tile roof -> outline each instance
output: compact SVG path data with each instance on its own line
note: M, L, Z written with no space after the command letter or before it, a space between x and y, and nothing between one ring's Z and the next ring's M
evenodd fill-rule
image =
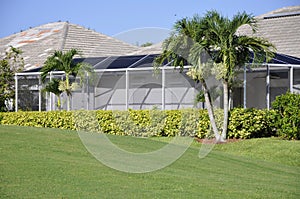
M73 24L66 22L55 22L46 24L17 33L0 39L0 58L4 56L5 52L9 47L11 45L19 48L23 51L22 55L25 61L25 70L32 70L41 67L48 56L52 54L56 50L61 50L65 51L70 49L75 48L81 51L83 57L99 57L116 56L135 55L158 54L162 51L161 42L148 47L138 47L83 27L78 25ZM300 6L293 6L279 9L256 17L258 20L258 30L254 35L255 36L266 38L276 46L278 53L284 54L300 58ZM250 28L246 26L242 26L238 31L239 34L253 35Z
M61 50L65 51L74 48L79 49L83 57L116 56L125 55L137 51L139 48L100 33L84 28L84 27L66 22L53 22L55 23L50 23L26 30L0 39L0 57L4 56L6 50L11 46L19 48L23 51L23 55L25 62L25 70L30 70L41 67L49 55L56 50Z
M264 38L268 40L275 45L277 49L277 53L284 54L300 58L300 6L290 6L292 7L287 7L276 10L256 17L258 21L258 29L256 33L252 34L250 27L246 26L241 27L238 31L239 34L252 35Z

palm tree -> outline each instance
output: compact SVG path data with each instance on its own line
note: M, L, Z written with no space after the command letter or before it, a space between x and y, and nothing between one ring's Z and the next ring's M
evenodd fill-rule
M72 49L64 53L64 52L60 51L55 51L53 55L47 58L41 71L42 72L41 77L44 82L49 72L54 71L64 71L65 73L65 81L60 81L59 88L59 90L66 93L68 97L67 98L67 110L70 110L70 100L72 93L76 86L77 87L75 83L74 83L70 85L70 75L74 76L78 74L82 71L92 72L92 67L88 64L82 62L80 63L75 63L72 61L75 55L79 55L79 51L75 49Z
M63 91L62 92L59 88L60 82L61 80L56 79L53 79L44 87L43 91L46 92L50 92L54 94L57 98L57 103L56 105L59 110L61 109L61 101L60 96Z
M200 81L202 86L205 103L207 108L210 121L212 129L217 140L221 138L216 125L212 103L208 87L206 81L207 76L210 74L210 63L205 60L206 54L202 38L204 35L199 31L202 24L204 20L197 16L195 16L190 20L185 18L176 22L174 26L174 30L170 36L163 43L163 53L155 59L154 67L158 67L166 61L175 67L183 67L188 61L192 66L187 74L189 76L196 81Z
M225 141L228 123L229 99L229 91L232 92L232 88L237 74L237 70L250 60L251 53L255 61L263 61L269 58L273 55L274 46L265 39L238 34L238 28L244 25L249 25L254 33L257 29L256 20L254 17L245 13L239 13L232 18L232 20L222 16L215 11L210 11L202 18L197 15L190 19L185 18L176 22L174 26L174 31L169 38L164 41L163 52L155 61L160 64L167 60L173 60L173 66L183 66L187 60L191 66L188 75L193 79L201 82L204 94L205 101L213 131L217 141ZM223 85L224 107L224 119L221 137L215 123L214 113L208 88L206 82L207 77L212 71L213 68L216 76L221 80Z
M234 84L238 69L250 60L251 54L254 58L254 62L259 62L268 61L273 55L275 48L271 43L264 39L257 37L238 34L238 29L242 26L248 25L254 34L257 29L257 20L251 15L245 13L245 12L236 14L231 20L229 18L221 16L217 11L210 11L205 16L203 20L202 28L204 31L205 48L215 63L219 66L218 74L216 74L222 81L223 86L224 108L224 120L223 125L222 138L225 139L227 131L228 122L229 100L229 93L232 93L233 84Z

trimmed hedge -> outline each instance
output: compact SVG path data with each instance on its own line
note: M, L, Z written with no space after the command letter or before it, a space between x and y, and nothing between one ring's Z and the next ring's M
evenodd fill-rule
M42 127L55 128L66 129L75 130L75 124L73 118L73 114L72 112L64 111L59 111L39 112L35 112L31 111L33 112L4 112L0 113L0 118L2 118L0 124L9 125L29 126L36 127Z
M275 130L271 125L273 124L272 119L273 119L274 111L260 110L252 108L251 109L235 108L230 113L229 119L228 132L227 136L230 138L243 138L241 139L249 138L270 137L275 135Z
M209 118L206 110L200 109L184 109L182 110L168 110L164 111L156 110L140 110L118 111L107 111L103 110L91 111L61 111L39 112L20 112L0 113L0 124L13 125L55 128L75 130L93 131L97 132L100 131L104 133L120 135L146 136L173 136L177 135L192 136L196 136L202 138L209 134L210 128ZM275 123L276 117L275 111L271 111L252 109L234 108L230 113L227 137L232 138L241 138L245 139L249 138L274 136L276 129ZM222 127L222 110L216 110L216 119L218 128Z

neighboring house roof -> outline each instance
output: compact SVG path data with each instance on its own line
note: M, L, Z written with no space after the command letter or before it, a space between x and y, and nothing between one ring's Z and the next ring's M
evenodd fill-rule
M129 54L130 55L138 55L153 54L158 54L162 53L162 46L163 42L160 42L146 47L142 47L138 50L134 52Z
M50 23L26 30L0 39L0 57L4 56L6 50L11 46L19 48L23 51L22 55L25 61L25 70L30 70L41 67L49 55L51 55L56 50L66 51L73 48L77 49L81 52L83 57L115 56L126 55L136 51L140 48L94 31L84 28L84 27L66 22L53 22L55 23Z
M277 53L288 55L300 58L300 6L293 6L289 7L285 7L256 17L258 21L258 28L257 33L253 34L249 26L244 26L239 29L239 34L254 35L255 36L264 38L274 44L277 49Z

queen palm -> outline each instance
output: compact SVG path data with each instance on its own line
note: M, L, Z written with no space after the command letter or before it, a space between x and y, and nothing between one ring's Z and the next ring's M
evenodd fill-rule
M49 72L54 71L64 71L65 73L65 81L60 81L59 86L59 90L66 93L67 95L67 110L70 110L70 100L72 93L73 89L74 90L76 86L76 83L70 84L70 75L76 76L75 75L79 74L80 71L84 71L85 70L91 72L91 66L85 63L75 63L74 64L73 59L75 55L79 55L79 51L75 49L72 49L66 52L59 51L55 51L52 56L48 57L44 64L43 68L41 70L42 73L41 76L44 82Z

